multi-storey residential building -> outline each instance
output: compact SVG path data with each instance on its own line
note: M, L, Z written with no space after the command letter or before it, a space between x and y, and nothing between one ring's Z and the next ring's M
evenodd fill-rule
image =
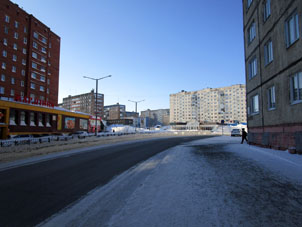
M104 110L104 95L99 93L97 95L97 108L96 105L96 95L93 90L89 93L87 93L74 96L69 96L65 98L63 98L63 103L60 105L64 108L71 111L77 112L81 112L90 114L94 116L97 110L98 117L99 116L103 116Z
M36 102L40 100L44 102L48 102L54 105L58 104L59 63L60 51L60 37L54 33L45 25L32 15L27 13L17 5L7 0L0 0L0 7L0 62L1 66L0 71L0 96L13 99L17 97L24 99L30 99Z
M126 106L118 103L117 104L104 106L104 112L103 116L105 120L113 120L124 119L126 115Z
M297 147L297 150L302 150L302 60L302 43L301 39L302 21L302 0L291 0L285 1L277 0L273 1L267 0L243 0L243 7L245 50L246 76L247 101L248 105L248 119L249 141L255 144L259 144L264 146L281 148L285 149L289 147Z
M246 106L245 85L233 85L233 86L218 88L207 88L202 90L189 92L183 91L179 93L170 95L170 123L186 123L190 122L209 123L220 123L223 119L226 123L241 122L246 122Z
M147 126L149 127L152 127L159 124L162 125L167 125L169 124L169 120L170 110L168 109L163 109L153 110L147 109L149 110L141 111L141 116L142 118L146 118L146 117L150 119L149 122L151 123Z

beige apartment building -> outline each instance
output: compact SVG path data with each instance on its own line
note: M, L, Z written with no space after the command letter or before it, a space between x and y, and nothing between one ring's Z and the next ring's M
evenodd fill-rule
M178 93L170 95L170 123L175 124L179 123L198 122L203 124L214 123L219 123L223 120L227 123L242 122L246 122L246 90L245 85L238 84L226 87L216 88L208 88L196 91L186 92L188 91L182 91Z
M298 152L302 152L302 43L301 39L302 35L302 0L243 0L243 10L245 47L246 79L248 111L248 118L249 142L263 146L281 149L293 148Z

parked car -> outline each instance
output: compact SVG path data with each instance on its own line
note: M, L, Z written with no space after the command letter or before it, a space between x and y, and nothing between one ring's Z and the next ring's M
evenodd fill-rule
M239 129L232 129L231 134L231 136L241 136L241 130Z
M74 136L78 136L78 138L84 138L89 136L89 134L85 131L78 131L71 134Z

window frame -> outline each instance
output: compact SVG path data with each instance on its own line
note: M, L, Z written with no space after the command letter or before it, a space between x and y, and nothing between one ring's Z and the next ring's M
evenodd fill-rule
M285 37L285 41L287 49L288 48L298 41L300 37L299 22L299 15L296 9L285 21L284 31ZM291 20L293 20L294 25L293 32L291 29ZM291 34L292 32L296 33L293 35L295 36L292 41L291 38L292 40Z
M302 103L302 72L298 72L290 76L290 102L292 105L300 103ZM296 83L297 81L297 99L294 99L294 87L295 77L297 78Z
M269 18L271 14L271 1L269 0L265 0L263 7L263 21L266 22Z
M248 79L250 80L255 77L257 76L258 72L258 61L256 56L254 56L248 63Z
M250 101L250 107L251 111L250 115L255 115L260 113L260 107L259 98L259 94L254 94L256 95L251 96ZM257 111L255 110L256 106L254 102L254 99L255 101L257 96L257 105L258 109Z
M267 94L268 108L269 112L271 110L275 110L276 108L276 94L275 90L276 90L274 85L270 87L267 90Z
M269 39L264 45L264 65L266 66L271 63L274 59L273 54L273 44L271 39Z

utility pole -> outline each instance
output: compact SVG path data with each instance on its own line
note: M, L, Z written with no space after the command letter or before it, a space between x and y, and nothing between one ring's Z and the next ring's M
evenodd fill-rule
M98 78L93 78L85 76L83 77L88 79L95 80L96 82L96 87L95 102L95 118L96 116L95 123L95 135L96 137L98 132L97 125L98 110L97 106L98 108L98 81L102 79L104 79L112 76L110 75L103 77L96 79Z
M135 103L135 111L137 114L137 103L139 103L145 101L145 100L136 101L128 100L129 101ZM135 126L135 132L136 130L136 124Z

